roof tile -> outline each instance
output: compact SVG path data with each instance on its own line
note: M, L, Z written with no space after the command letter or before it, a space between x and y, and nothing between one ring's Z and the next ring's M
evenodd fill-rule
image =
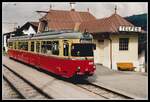
M92 20L96 20L96 18L88 12L85 12L71 11L55 10L50 10L49 13L48 13L40 19L40 21L44 20L48 21L48 26L49 28L54 30L67 29L74 29L75 25L75 23L79 22L83 22Z
M121 25L128 26L135 26L129 22L117 14L114 14L109 17L101 19L94 20L92 21L82 22L79 28L80 31L84 31L85 29L89 32L93 33L104 32L118 32L118 30L119 26L123 26Z

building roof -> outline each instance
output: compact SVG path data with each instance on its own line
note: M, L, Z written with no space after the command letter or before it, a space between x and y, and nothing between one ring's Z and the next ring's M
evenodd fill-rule
M40 22L28 22L30 23L34 26L38 27L39 23Z
M37 33L39 22L28 22L24 24L21 28L17 28L16 30L11 32L5 33L2 35L6 35L15 34L17 31L17 29L23 31L24 29L27 30L29 28L30 24Z
M74 29L75 23L88 21L95 20L97 19L93 16L93 15L88 12L84 12L72 11L56 10L50 10L45 16L40 19L40 21L44 20L48 22L48 27L53 30L68 29Z
M117 14L112 14L111 16L106 18L94 20L92 21L82 22L79 27L79 30L83 32L84 31L86 30L87 31L91 33L96 33L109 32L113 33L118 32L119 26L129 26L133 27L134 25L129 22L119 15Z
M19 29L24 30L24 29L27 30L31 25L36 32L37 32L38 28L39 22L28 22L26 23Z

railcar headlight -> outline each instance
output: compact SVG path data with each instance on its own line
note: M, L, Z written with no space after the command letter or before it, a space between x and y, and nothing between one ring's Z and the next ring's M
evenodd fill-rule
M94 65L93 68L96 69L96 65Z
M93 65L95 63L93 62L89 62L89 65Z
M78 65L77 70L78 71L80 71L80 67Z

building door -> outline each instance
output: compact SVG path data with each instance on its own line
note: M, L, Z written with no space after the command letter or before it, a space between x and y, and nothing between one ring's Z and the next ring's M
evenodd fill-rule
M96 46L96 50L94 52L94 63L99 64L103 64L104 54L104 40L97 40L96 42L95 40Z
M99 40L99 51L100 53L99 54L100 64L103 64L104 56L104 40Z

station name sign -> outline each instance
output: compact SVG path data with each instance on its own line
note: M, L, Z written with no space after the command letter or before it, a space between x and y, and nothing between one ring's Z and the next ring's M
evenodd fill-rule
M137 27L125 26L119 26L119 31L134 32L141 32L141 27Z

